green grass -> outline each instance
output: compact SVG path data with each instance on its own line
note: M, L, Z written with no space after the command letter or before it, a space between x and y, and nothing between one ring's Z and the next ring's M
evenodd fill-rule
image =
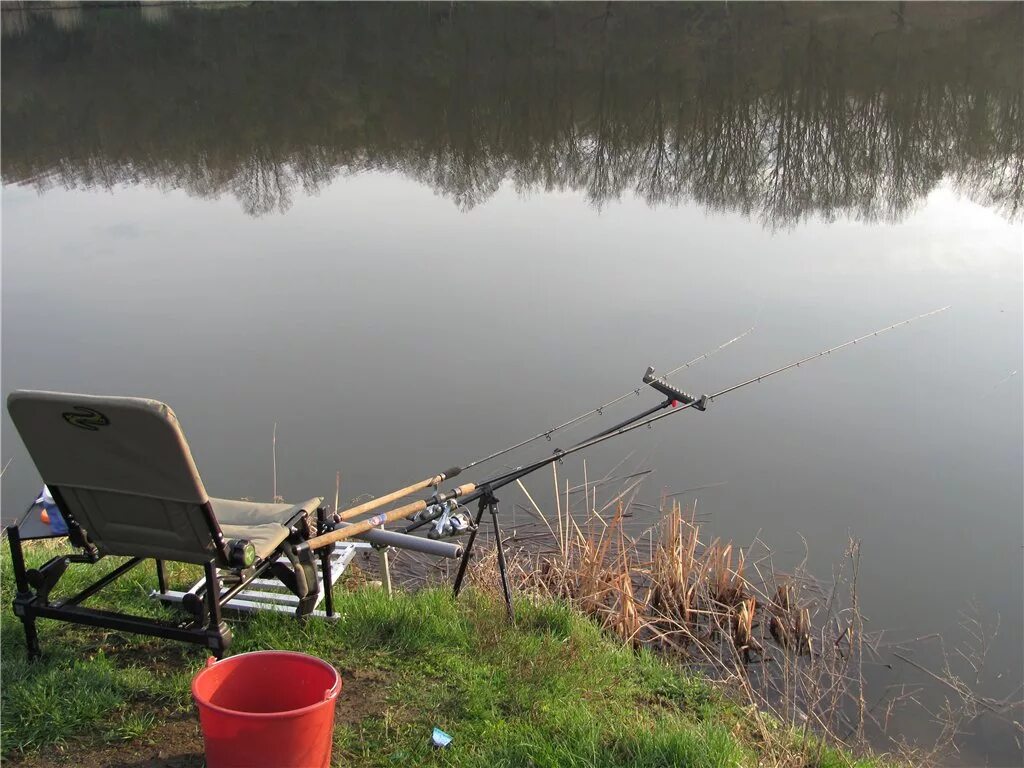
M650 653L627 650L605 637L593 623L557 602L518 601L516 626L508 625L502 605L488 596L469 592L456 603L447 592L434 589L387 598L378 588L337 592L339 619L298 621L289 616L264 614L233 622L233 653L270 648L298 650L328 659L342 671L344 706L335 732L335 761L344 765L587 766L680 766L720 768L761 764L766 757L745 710L706 681L676 669ZM9 609L11 572L7 554L0 557L3 578L2 643L2 748L6 757L32 756L70 743L83 750L155 737L168 716L191 716L189 681L205 660L203 650L166 641L107 633L46 621L38 622L45 658L36 664L26 662L20 624ZM153 579L141 570L131 573L110 596L122 608L154 616L169 610L146 598ZM817 761L801 758L792 764L827 767L852 764L843 754L828 749ZM435 724L454 736L452 747L438 751L428 745L429 734ZM80 584L89 567L71 566L64 589ZM30 566L53 553L34 551ZM175 578L186 582L193 573L177 572Z

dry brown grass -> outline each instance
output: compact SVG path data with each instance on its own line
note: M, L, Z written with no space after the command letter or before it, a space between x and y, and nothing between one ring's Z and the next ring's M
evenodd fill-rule
M595 482L559 493L556 474L555 520L548 520L529 493L530 511L543 534L519 522L516 537L505 538L511 583L518 596L556 597L567 601L631 647L651 647L730 685L751 705L752 720L767 745L776 740L766 712L809 737L802 741L819 754L806 756L810 764L818 762L828 742L856 748L882 743L910 763L935 762L937 748L925 753L887 735L894 710L919 703L912 693L896 687L868 706L863 666L881 659L881 633L869 636L864 630L857 591L860 563L859 541L851 540L827 587L810 578L803 565L788 573L776 572L771 549L758 538L745 548L717 538L706 541L696 515L696 502L686 506L671 497L662 497L655 526L635 537L625 531L637 485L611 493L611 500L599 507ZM956 694L939 713L942 748L948 750L974 711L1007 711L1018 704L981 699L947 669L932 673ZM481 590L497 590L496 560L489 534L468 572L469 582ZM972 664L983 664L974 654Z

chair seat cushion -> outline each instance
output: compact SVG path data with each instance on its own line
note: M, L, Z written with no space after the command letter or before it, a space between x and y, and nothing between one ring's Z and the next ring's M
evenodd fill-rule
M311 512L317 508L322 501L321 497L311 499L296 505L284 503L263 503L210 498L210 502L223 534L228 539L247 539L253 542L258 558L263 559L271 556L289 534L287 523L301 511Z

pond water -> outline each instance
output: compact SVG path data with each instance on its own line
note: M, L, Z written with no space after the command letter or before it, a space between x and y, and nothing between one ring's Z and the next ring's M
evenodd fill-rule
M868 331L949 303L951 310L871 341L603 446L586 457L591 474L602 474L624 458L654 470L644 494L712 484L696 494L710 533L745 543L760 533L783 568L802 560L826 579L853 535L864 542L860 597L870 628L900 639L941 632L950 648L965 641L963 614L976 615L996 633L976 685L985 696L1021 698L1024 584L1022 457L1024 97L1022 5L441 5L90 8L40 12L3 9L2 67L2 386L153 396L175 407L212 494L270 498L271 438L276 423L278 490L286 499L332 494L340 470L344 497L380 493L530 436L636 386L647 365L667 370L754 326L746 338L673 379L688 391L712 391ZM1019 765L1019 730L988 713L968 723L955 763ZM39 478L3 412L3 520L15 518L38 490ZM906 683L934 711L949 692L910 667L868 670L873 689ZM645 393L554 443L561 446L656 400ZM910 739L931 737L929 718L916 708L895 716L892 730ZM551 502L549 474L527 483L540 503ZM513 464L551 451L544 442L508 458ZM582 461L573 457L560 472L582 480Z

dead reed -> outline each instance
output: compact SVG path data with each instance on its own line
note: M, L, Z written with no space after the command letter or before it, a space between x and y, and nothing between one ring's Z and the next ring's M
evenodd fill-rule
M766 713L803 733L805 749L820 752L832 742L855 748L883 744L918 764L926 754L887 736L894 709L916 703L915 691L892 687L869 706L865 693L864 665L882 663L882 632L869 636L864 630L857 593L860 559L859 542L852 540L828 587L818 584L801 566L789 573L776 572L771 549L758 538L745 548L728 541L702 538L695 502L685 506L671 495L662 495L655 526L633 537L624 530L640 481L626 483L599 506L596 486L606 484L607 478L560 490L556 469L554 521L549 520L524 486L522 490L541 533L519 523L515 536L505 538L511 582L518 596L539 596L565 599L627 645L654 648L733 686L751 706L753 722L770 746L774 730ZM940 710L943 746L955 745L955 736L977 710L1008 712L1020 704L980 698L948 669L929 673L957 695ZM481 590L497 590L495 550L484 547L468 571L469 582ZM779 765L791 758L792 743L779 748ZM984 633L975 624L977 645L984 646ZM983 662L973 654L971 663L978 669Z

